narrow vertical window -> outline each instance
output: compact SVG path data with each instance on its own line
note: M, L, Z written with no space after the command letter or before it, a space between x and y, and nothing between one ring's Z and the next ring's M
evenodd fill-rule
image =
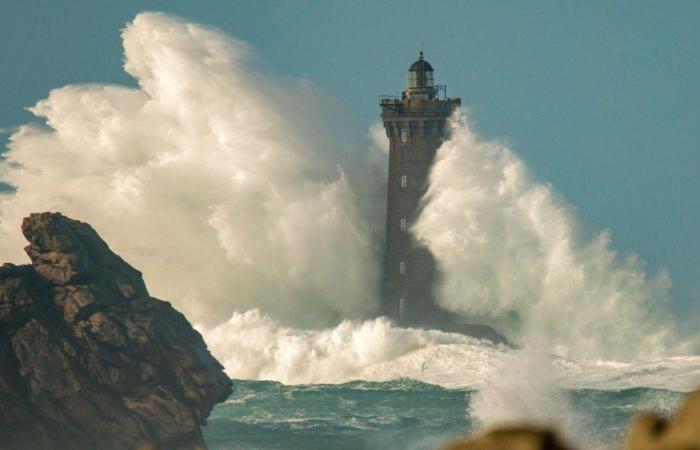
M400 261L399 266L399 270L401 275L404 275L406 271L406 265L404 261Z
M407 226L407 223L406 218L401 218L400 221L400 229L403 231L405 231Z
M402 143L406 143L408 140L408 130L404 128L404 129L401 130L401 141Z
M407 177L406 175L402 175L401 178L401 186L402 188L406 188L407 186Z

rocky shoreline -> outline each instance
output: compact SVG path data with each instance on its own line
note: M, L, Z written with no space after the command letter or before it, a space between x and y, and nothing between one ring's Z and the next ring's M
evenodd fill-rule
M57 213L41 213L28 216L21 226L29 244L25 249L33 264L20 266L5 264L0 269L0 431L2 449L88 449L125 450L146 446L165 449L205 449L201 429L214 405L226 399L231 391L231 383L220 364L209 352L200 334L169 303L150 296L140 273L115 254L90 226Z

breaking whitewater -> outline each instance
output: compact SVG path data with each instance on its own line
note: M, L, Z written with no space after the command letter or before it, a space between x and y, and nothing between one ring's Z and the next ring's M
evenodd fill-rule
M285 327L254 311L234 315L228 323L204 334L209 345L235 381L233 396L215 408L204 434L213 449L327 449L432 449L485 426L523 422L553 425L566 432L566 438L582 448L619 448L632 416L652 409L669 416L683 398L683 392L696 387L700 378L700 356L615 360L568 358L548 353L550 348L541 342L529 342L520 350L452 333L398 328L383 319L361 322L344 322L332 329L304 330Z
M15 129L0 165L0 180L15 188L0 195L0 252L4 261L23 262L23 239L15 225L31 212L54 210L88 222L130 263L141 269L153 295L168 299L194 323L235 382L232 398L216 408L204 433L212 448L404 448L427 449L480 427L523 420L565 427L568 438L585 448L612 446L619 442L630 417L641 410L671 411L681 394L700 383L700 360L694 328L676 318L671 307L671 276L663 270L652 274L638 256L617 254L609 232L585 233L572 209L553 187L534 178L519 156L500 143L481 139L462 110L451 119L451 138L439 149L421 216L411 231L434 253L444 279L438 295L440 306L472 323L490 324L515 344L513 348L446 332L398 328L375 314L381 257L387 145L380 124L372 127L368 138L343 131L320 106L337 104L308 81L260 74L249 46L218 31L159 13L141 13L123 29L125 69L136 81L136 87L95 84L58 87L30 110L40 121Z

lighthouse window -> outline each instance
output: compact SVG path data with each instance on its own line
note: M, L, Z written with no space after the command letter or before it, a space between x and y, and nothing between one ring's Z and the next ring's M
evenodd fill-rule
M428 87L433 87L434 84L433 79L433 72L428 71L426 72L425 73L425 86Z
M406 271L406 265L404 261L400 261L399 266L399 270L401 275L404 275Z
M407 184L407 177L406 175L402 175L401 178L401 186L402 188L406 188Z
M417 71L410 71L408 77L408 88L418 88L433 87L434 83L433 72L431 71L425 71L421 72Z
M400 229L405 232L407 224L406 218L401 218L400 221Z
M401 142L406 143L408 140L408 130L406 129L402 129L401 132Z
M408 75L408 84L409 88L414 88L418 87L417 75L417 71L410 71Z

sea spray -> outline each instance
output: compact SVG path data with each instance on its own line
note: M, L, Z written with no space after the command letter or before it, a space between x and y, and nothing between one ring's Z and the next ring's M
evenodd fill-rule
M569 394L560 386L554 363L555 357L549 353L550 346L546 339L530 337L523 348L509 352L503 356L488 377L477 387L477 391L471 398L467 412L477 428L484 429L497 426L531 424L563 430L567 433L566 438L581 441L581 420L571 408Z
M366 164L368 140L347 141L328 119L332 103L307 80L285 79L257 72L249 46L213 29L159 13L141 13L123 31L125 70L139 83L137 88L98 84L72 85L52 90L48 97L29 109L44 124L26 124L11 136L6 159L0 160L0 180L17 188L13 192L0 194L0 253L4 261L25 262L23 238L17 225L28 213L49 210L62 212L92 224L127 261L142 269L153 295L170 299L189 319L213 325L224 321L234 312L258 307L284 323L300 326L332 325L346 318L367 317L376 309L379 280L377 228L365 218L376 210L375 202L357 196L374 194L383 177L375 173L377 164ZM363 189L354 189L352 179L360 171Z
M689 342L678 338L670 306L670 278L664 270L652 276L646 272L645 264L636 255L622 256L612 248L610 233L605 231L591 238L584 236L572 209L551 186L536 180L519 157L501 143L481 139L471 128L464 112L458 110L451 120L451 138L438 150L422 212L412 231L433 253L441 270L443 282L439 289L439 302L445 308L474 322L491 323L516 343L533 334L549 337L558 354L583 357L644 357L689 353L692 349Z
M530 342L523 349L515 350L503 356L486 380L478 386L478 392L472 399L469 414L481 428L498 424L521 424L525 422L534 423L545 426L555 426L569 430L575 422L568 414L568 400L558 385L552 356L547 352L547 347L539 343Z

